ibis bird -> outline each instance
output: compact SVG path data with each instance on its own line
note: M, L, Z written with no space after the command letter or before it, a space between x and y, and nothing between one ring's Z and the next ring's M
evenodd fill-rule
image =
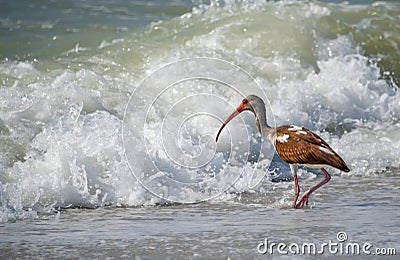
M287 125L276 127L271 127L267 124L265 104L261 98L255 95L250 95L245 98L231 115L225 120L220 128L216 137L216 143L223 129L231 120L242 112L248 110L252 112L255 116L256 121L256 125L263 139L268 140L272 143L279 157L284 161L289 164L294 182L294 198L292 208L300 208L308 204L309 195L328 182L331 178L330 174L324 169L327 167L332 167L348 173L350 170L342 158L320 137L308 129L302 127L291 125ZM324 175L324 179L316 185L311 188L303 194L299 201L300 188L298 184L297 170L300 165L312 168L319 168Z

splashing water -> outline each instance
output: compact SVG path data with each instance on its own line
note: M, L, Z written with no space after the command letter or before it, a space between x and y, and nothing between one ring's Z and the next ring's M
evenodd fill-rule
M118 37L97 42L83 41L70 46L67 40L51 50L51 55L33 51L24 59L5 57L0 63L1 92L0 99L0 220L5 221L36 217L38 213L50 213L60 208L152 205L170 202L196 202L214 198L228 200L243 192L271 192L270 203L283 207L287 201L281 201L282 194L269 191L271 175L291 176L286 166L274 156L272 147L261 141L251 114L244 114L230 125L218 144L213 140L221 122L246 94L260 94L268 104L268 120L271 125L292 124L301 125L318 133L342 156L352 169L349 175L372 175L400 168L398 153L400 146L400 101L395 72L399 67L389 68L391 56L398 55L398 25L396 21L400 8L396 3L377 3L372 6L376 17L364 6L338 5L304 1L288 1L276 2L252 1L253 4L212 1L210 5L200 4L181 16L152 23L140 31L129 32L125 29L119 32ZM22 25L3 18L0 25L16 28ZM40 30L57 30L59 24L43 23ZM63 38L63 31L55 32L60 35L50 37L49 46ZM374 43L386 46L378 50ZM371 38L366 39L361 36L364 32ZM376 35L381 28L382 35Z

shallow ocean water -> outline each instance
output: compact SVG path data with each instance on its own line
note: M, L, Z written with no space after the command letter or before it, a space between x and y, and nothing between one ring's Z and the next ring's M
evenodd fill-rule
M308 209L298 210L280 206L270 206L268 193L255 195L244 194L235 202L218 201L189 205L156 206L133 208L72 209L63 211L58 215L42 217L33 221L24 220L13 223L3 223L1 227L2 247L1 252L3 257L50 258L62 257L71 258L133 258L214 258L218 259L237 258L251 259L258 258L282 258L276 247L264 254L258 252L258 246L267 239L270 243L298 244L301 248L304 242L316 244L316 253L308 253L300 254L305 258L318 256L330 257L346 255L346 251L340 251L340 247L333 247L331 253L327 247L320 253L322 243L338 243L337 234L344 231L348 239L342 244L357 243L361 247L366 243L370 243L372 247L367 250L375 255L376 249L398 249L399 227L399 200L393 195L398 192L400 185L398 173L389 175L384 181L371 185L371 178L345 177L335 176L330 184L314 196L311 203L316 203ZM349 250L349 256L362 258L374 256L366 254L360 249L360 254ZM307 180L301 179L301 184L311 184ZM294 256L289 251L288 256Z
M259 254L258 247L262 242L293 244L338 242L338 234L348 236L340 245L371 243L371 253L380 248L399 251L400 233L399 209L400 175L400 100L398 91L400 50L399 18L400 6L397 1L350 1L346 4L339 1L130 1L99 1L83 0L68 4L49 1L7 2L1 10L0 83L0 256L4 258L218 258L280 258L283 254L276 251ZM293 191L289 167L277 158L271 146L261 140L251 114L245 113L230 123L216 144L214 139L220 125L246 95L255 93L263 97L267 106L267 120L272 125L294 124L307 127L321 136L342 156L352 170L348 173L331 170L333 179L311 197L309 207L299 210L290 209ZM323 178L318 171L300 168L300 186L303 192ZM324 256L336 256L325 248ZM306 259L311 254L299 254Z

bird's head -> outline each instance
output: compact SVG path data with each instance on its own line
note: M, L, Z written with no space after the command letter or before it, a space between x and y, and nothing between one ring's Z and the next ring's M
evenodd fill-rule
M248 110L256 114L256 109L258 106L262 106L265 110L265 106L263 100L259 97L254 95L250 95L248 96L242 100L240 104L232 114L225 120L220 128L216 137L216 143L218 140L219 136L223 129L231 120L242 112L246 110Z

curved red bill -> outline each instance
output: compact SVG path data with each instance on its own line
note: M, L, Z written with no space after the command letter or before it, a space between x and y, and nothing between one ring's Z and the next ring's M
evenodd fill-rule
M220 134L225 126L235 117L239 114L244 111L244 109L243 102L228 118L224 121L219 130L215 140L216 140L217 143Z

